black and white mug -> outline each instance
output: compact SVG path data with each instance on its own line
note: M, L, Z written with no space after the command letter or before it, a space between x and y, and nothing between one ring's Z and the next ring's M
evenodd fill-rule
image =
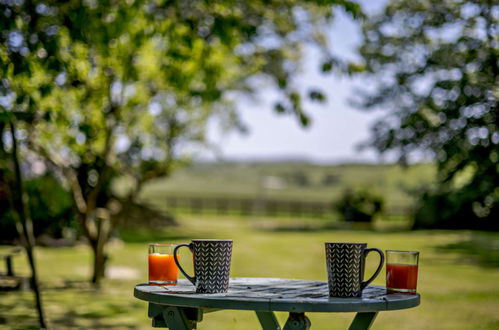
M181 244L175 247L174 252L174 260L179 269L182 273L195 287L197 293L223 293L227 292L229 285L231 258L233 241L229 240L205 239L194 239L190 244ZM194 272L194 276L188 275L180 265L177 254L178 250L182 246L188 247L193 254Z
M367 248L367 243L344 243L326 242L325 245L329 293L329 297L360 297L364 288L375 279L380 272L384 263L384 255L381 250L374 248ZM369 252L373 251L379 253L380 257L380 262L373 276L366 281L363 281L365 269L365 260Z

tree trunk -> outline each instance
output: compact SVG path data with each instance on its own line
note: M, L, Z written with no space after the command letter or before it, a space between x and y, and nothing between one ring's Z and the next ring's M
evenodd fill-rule
M35 296L36 306L38 314L40 328L45 329L46 325L38 281L34 252L34 239L32 222L29 213L27 199L27 195L24 193L17 147L17 142L15 134L15 127L13 123L10 123L12 142L12 159L14 166L15 177L12 198L12 205L16 215L17 221L22 229L19 233L27 255L32 274L31 281L31 285Z
M92 249L93 255L93 272L91 282L97 286L99 286L103 277L105 277L106 263L107 265L108 256L105 250L105 247L108 241L111 227L110 220L107 216L107 212L97 212L100 213L105 213L103 217L102 214L98 214L97 223L97 228L96 237L90 240L90 244Z
M101 281L105 274L105 269L107 257L104 251L103 247L96 242L92 242L91 244L93 256L93 271L92 275L91 282L97 286L100 286Z

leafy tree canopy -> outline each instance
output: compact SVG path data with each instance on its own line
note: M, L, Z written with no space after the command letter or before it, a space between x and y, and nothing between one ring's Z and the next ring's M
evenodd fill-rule
M276 86L281 93L275 107L278 112L294 113L305 126L309 121L302 107L302 98L307 96L315 100L323 100L323 94L312 86L308 92L298 90L292 79L299 69L299 61L304 45L315 45L322 50L321 63L324 71L330 70L333 63L340 64L329 52L323 29L333 18L332 6L339 6L356 17L361 15L360 6L348 1L282 1L270 3L239 1L219 1L215 4L203 1L55 1L6 1L0 1L0 11L3 15L0 40L0 66L2 70L3 103L16 110L37 112L37 129L31 137L51 160L59 159L65 166L94 161L106 154L105 162L115 164L120 170L139 169L140 176L153 177L167 172L166 168L157 167L158 160L165 164L177 156L175 146L204 141L207 120L214 114L223 119L231 126L239 124L234 108L243 93L250 93L263 85Z
M124 174L134 178L135 185L128 198L133 198L146 180L167 175L182 157L182 152L193 144L206 143L205 132L209 120L215 117L231 127L238 126L236 106L242 97L262 88L276 88L279 93L275 108L277 112L292 113L306 126L308 119L302 106L304 97L323 101L324 95L312 86L309 90L299 91L293 79L299 70L302 52L306 45L318 47L322 52L319 65L325 73L336 67L345 71L349 66L330 55L324 31L334 17L332 7L340 7L357 18L362 14L359 5L347 0L315 1L286 0L269 2L236 0L208 1L125 0L74 0L62 1L0 0L0 68L2 75L0 105L5 109L0 114L11 119L22 113L30 113L34 119L20 130L19 137L29 151L45 159L71 189L79 220L94 252L94 283L104 274L103 266L106 260L104 245L111 233L113 216L118 208L110 187L113 179Z
M484 0L466 1L422 1L392 0L381 14L370 18L363 28L365 41L360 50L373 83L364 91L359 101L361 107L370 110L378 109L386 114L372 127L373 139L370 145L381 152L397 151L400 161L406 162L412 155L423 152L430 154L438 164L440 194L455 193L452 198L455 208L449 218L455 217L464 210L460 207L464 205L473 211L461 214L497 223L497 206L499 198L498 161L499 132L498 127L498 67L499 35L498 31L499 9L497 2Z

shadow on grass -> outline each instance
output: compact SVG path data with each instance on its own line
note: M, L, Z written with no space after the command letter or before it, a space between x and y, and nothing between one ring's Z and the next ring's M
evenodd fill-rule
M87 281L61 281L44 287L43 292L46 318L51 329L137 329L137 327L129 317L130 312L144 307L140 301L123 301L106 293L105 288L97 289ZM32 293L28 291L11 292L0 293L0 329L39 329Z
M71 308L60 317L51 320L50 323L53 328L66 327L70 327L83 328L75 321L85 319L89 322L88 328L93 329L135 329L138 327L127 324L121 323L118 321L111 325L102 321L112 316L126 315L127 310L121 306L107 305L102 312L92 312L80 313L77 311L78 307Z
M104 304L101 311L91 311L82 313L78 311L79 306L76 301L73 306L65 305L66 311L57 317L53 317L53 315L48 315L48 322L51 329L65 329L69 328L82 329L137 329L137 326L125 323L120 321L120 316L127 316L132 306L123 306L115 304ZM0 329L39 329L37 316L32 302L21 302L17 301L16 305L20 304L25 305L26 312L13 315L0 316ZM7 313L10 309L0 305L0 313ZM112 321L108 320L112 317Z
M477 232L472 232L469 237L461 241L445 245L437 246L437 251L459 253L466 260L477 264L483 267L494 268L499 268L499 236L493 233Z
M138 327L128 322L121 319L132 311L143 306L137 301L130 302L114 301L108 301L109 296L102 292L103 288L97 288L87 282L81 281L65 281L62 286L52 288L51 291L59 293L58 304L62 310L58 313L53 313L49 321L52 328L56 329L61 328L76 328L81 329L85 328L92 329L135 329ZM73 295L83 298L78 301L73 301Z
M99 292L99 288L92 284L87 280L62 280L62 281L43 283L43 287L42 287L44 291L52 290L56 291L65 290L78 290L82 292L88 292L97 293Z
M37 316L35 310L34 301L28 298L24 295L20 295L20 299L16 299L14 305L12 300L8 300L7 297L13 294L19 295L19 292L9 291L11 292L0 293L0 329L39 329ZM19 309L27 312L24 313L18 313ZM17 312L12 313L13 305Z

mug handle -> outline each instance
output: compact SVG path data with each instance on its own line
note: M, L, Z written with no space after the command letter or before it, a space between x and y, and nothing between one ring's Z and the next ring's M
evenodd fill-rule
M192 253L192 248L191 244L180 244L175 247L173 252L174 260L175 263L184 276L194 285L196 285L196 276L194 276L192 277L187 274L181 266L178 259L177 252L179 248L184 246L189 248L189 249Z
M373 251L377 252L380 256L380 261L379 265L377 269L370 279L366 280L368 281L361 282L361 290L362 290L376 278L379 274L383 266L385 258L383 253L380 249L374 248L368 248L364 250L364 256L367 257L368 253Z

